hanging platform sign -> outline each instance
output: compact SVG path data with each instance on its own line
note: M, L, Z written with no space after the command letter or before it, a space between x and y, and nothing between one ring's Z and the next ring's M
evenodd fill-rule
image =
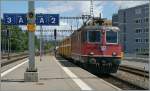
M3 13L4 23L6 25L27 25L27 14L23 14L9 13L5 13L4 15ZM59 14L36 14L36 16L35 21L36 25L45 25L54 26L58 26L59 24Z

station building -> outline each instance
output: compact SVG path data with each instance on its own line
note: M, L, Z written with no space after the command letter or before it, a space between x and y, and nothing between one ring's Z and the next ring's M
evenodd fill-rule
M124 52L127 53L131 54L148 55L149 53L149 4L143 4L145 5L140 5L135 7L123 9L118 10L118 13L113 15L112 18L112 24L113 26L117 26L119 27L121 31L119 33L119 42L122 44Z

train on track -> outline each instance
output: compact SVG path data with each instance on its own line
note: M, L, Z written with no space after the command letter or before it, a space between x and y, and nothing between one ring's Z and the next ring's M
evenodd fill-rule
M120 44L118 42L118 32L120 31L118 27L108 26L103 26L101 20L100 23L98 23L90 24L90 23L83 26L79 29L75 31L68 37L63 40L60 44L57 50L58 54L68 59L72 59L72 61L79 64L84 68L90 70L95 73L98 74L103 74L116 73L118 69L120 63L123 56L122 48Z

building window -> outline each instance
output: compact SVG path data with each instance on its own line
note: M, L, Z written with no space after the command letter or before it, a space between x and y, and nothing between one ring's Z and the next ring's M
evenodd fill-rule
M142 19L137 19L136 18L135 23L142 23L143 21ZM147 20L144 20L144 22L145 21Z
M146 52L145 51L144 47L143 49L142 47L142 53Z
M142 39L139 39L139 43L142 43Z
M138 38L136 39L135 40L136 43L140 43L140 39Z
M136 48L136 52L140 51L138 50L140 49Z
M143 48L136 48L136 52L139 53L141 53L142 49Z
M136 44L138 41L138 39L136 39Z
M143 21L146 22L146 18L144 18Z
M144 18L143 21L147 23L148 21L149 23L149 18Z
M149 18L146 18L146 22L149 22Z
M149 11L149 7L145 7L145 13L148 13Z
M146 28L146 33L150 32L149 31L149 28Z
M126 12L124 12L123 15L124 19L123 17L123 22L126 23Z
M139 43L148 43L149 41L149 39L138 38L134 40L136 41L134 42Z
M146 33L147 32L145 27L143 30L143 33Z
M135 31L135 33L148 33L149 32L149 28L142 28L144 29L137 28Z
M143 33L148 33L149 29L150 28L144 28Z
M142 23L142 19L138 20L141 22L138 23Z
M137 9L135 9L135 14L141 14L141 9L139 8Z
M148 43L149 39L145 39L145 42Z
M142 29L136 29L136 31L134 32L138 33L142 33Z
M137 28L136 31L137 34L139 32Z
M138 20L134 21L137 23L138 23Z
M137 48L134 50L138 53L148 53L149 49L147 48Z

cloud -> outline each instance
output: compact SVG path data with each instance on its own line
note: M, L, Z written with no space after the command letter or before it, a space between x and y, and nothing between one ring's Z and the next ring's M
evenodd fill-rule
M40 7L36 8L35 12L38 13L57 13L61 14L66 12L70 12L75 13L78 15L86 14L90 14L90 1L60 1L58 2L54 1L53 3L49 3L49 6L44 8L42 7ZM99 16L99 13L102 12L103 8L103 3L105 2L101 1L95 1L93 2L94 10L93 8L94 12L94 16Z
M73 3L77 5L76 7L78 7L79 11L78 11L80 15L85 14L90 15L90 8L91 4L90 6L90 1L77 1ZM103 3L105 2L101 1L94 1L93 4L93 12L95 17L99 17L100 13L102 13L103 9Z
M54 1L53 3L49 3L49 6L47 7L39 7L35 9L35 12L38 13L59 13L60 15L61 17L61 15L70 16L80 16L84 14L90 14L90 1L62 1L58 2ZM72 29L74 30L77 29L77 23L75 19L74 21L70 20L68 21L60 20L60 26L43 26L43 30L51 30L55 29L60 30L67 30L71 29L71 25L72 25ZM93 4L94 16L97 17L99 16L100 12L102 12L103 8L103 2L101 1L94 1ZM78 28L82 25L83 21L81 20L79 20L78 23ZM35 29L39 30L40 28L38 27ZM48 32L47 34L49 34Z
M39 7L35 9L35 13L47 13L48 12L47 9L40 7Z
M72 2L66 1L62 1L64 2L57 2L49 3L49 6L47 7L37 7L35 10L36 13L59 13L61 17L61 13L62 14L66 16L82 16L80 15L87 13L85 14L90 14L90 1L70 1ZM83 21L82 20L76 21L78 20L60 20L60 26L43 26L43 31L46 30L52 30L56 29L59 30L71 30L71 24L72 26L72 30L76 30L77 28L77 22L78 24L78 28L82 25ZM94 16L97 17L99 16L100 12L102 12L103 8L103 2L101 1L94 1L93 5L94 9L93 7ZM54 33L50 32L43 32L44 35L51 35ZM27 30L26 26L21 26L23 30ZM37 25L36 30L40 30L40 26L38 26ZM38 35L41 33L39 32L35 32L36 35ZM68 35L71 33L64 33L64 35ZM60 33L59 31L58 35L62 35L61 31ZM67 12L68 14L68 15L66 14Z
M69 6L54 6L52 7L53 6L46 8L39 7L35 9L35 12L38 13L62 13L73 10L73 7Z
M122 9L133 7L136 7L134 6L145 4L150 2L148 1L144 0L146 1L142 0L144 1L114 1L116 5L118 5L119 8Z
M101 12L101 17L103 17L103 12L102 14L104 6L104 2L100 1L102 2L96 2L95 4L94 13L96 17L100 17L99 16Z

